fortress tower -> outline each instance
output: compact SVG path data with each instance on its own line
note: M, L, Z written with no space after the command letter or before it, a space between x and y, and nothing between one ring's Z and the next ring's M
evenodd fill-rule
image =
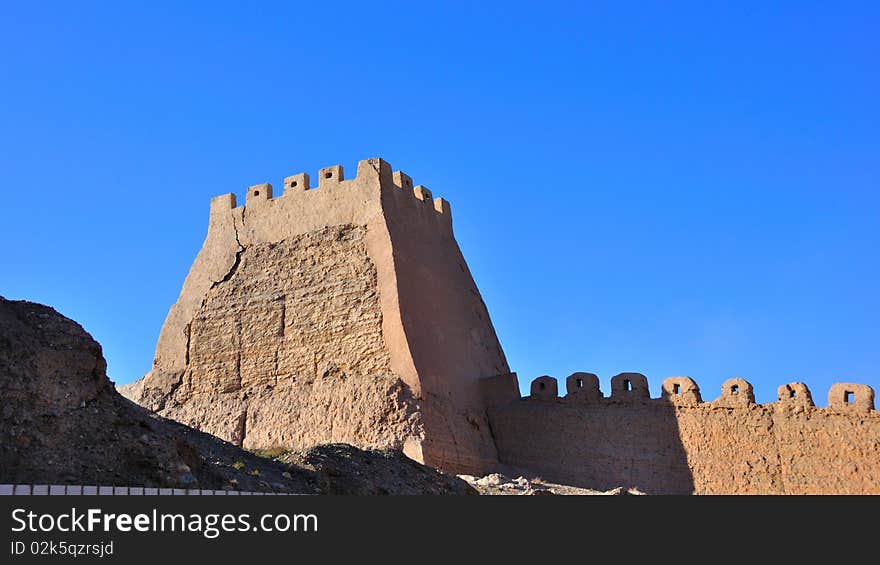
M479 390L479 380L510 372L485 306L455 240L449 204L378 158L360 161L355 179L345 180L341 165L319 170L317 187L312 188L307 173L284 178L283 194L275 198L270 183L249 187L244 205L238 207L234 193L212 199L208 235L162 328L152 370L138 382L120 388L127 397L161 414L248 448L303 448L322 443L344 442L363 447L399 447L412 457L447 471L478 473L494 468L498 457Z
M837 383L829 390L827 407L817 408L805 383L797 382L780 386L776 403L756 404L752 386L743 378L728 379L716 400L705 402L695 381L685 376L664 379L660 398L650 398L647 376L622 372L611 379L609 397L601 393L598 375L580 372L567 377L564 397L555 378L543 375L532 382L530 396L521 397L482 300L453 235L450 205L380 159L360 161L355 179L345 180L340 165L320 170L316 189L304 173L284 178L283 195L274 198L271 184L251 186L241 207L232 193L212 199L207 237L162 328L152 370L139 381L119 388L127 397L159 413L248 448L306 448L320 443L343 442L362 447L399 448L415 459L450 472L480 474L501 468L524 469L547 479L590 488L637 487L651 493L867 493L880 494L880 412L874 409L874 390L865 384Z

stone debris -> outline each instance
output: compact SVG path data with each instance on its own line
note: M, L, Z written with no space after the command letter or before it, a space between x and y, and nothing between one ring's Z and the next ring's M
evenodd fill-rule
M480 477L464 474L457 476L478 490L480 494L489 495L643 495L644 493L633 487L628 488L620 487L605 491L577 487L552 483L537 477L531 479L521 476L510 478L501 473L494 473Z

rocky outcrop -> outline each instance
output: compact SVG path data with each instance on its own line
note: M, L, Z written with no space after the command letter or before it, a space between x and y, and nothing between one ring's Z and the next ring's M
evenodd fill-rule
M89 484L308 493L347 492L338 484L359 484L359 490L394 493L470 493L466 483L394 454L372 453L349 447L325 448L330 454L342 450L347 456L335 465L332 479L320 467L306 466L293 459L289 462L258 456L212 436L154 414L120 396L106 376L106 366L100 345L79 325L46 306L22 301L9 301L0 297L0 452L0 482L28 484ZM370 476L363 471L376 459L401 476L418 476L412 484L383 483L385 475ZM312 457L325 452L319 447Z
M361 450L345 444L332 444L313 447L303 452L290 452L279 455L276 459L314 472L319 479L319 485L322 492L329 494L356 495L411 495L424 494L441 495L446 494L469 495L479 494L478 490L468 485L466 481L454 476L442 474L407 457L397 450Z

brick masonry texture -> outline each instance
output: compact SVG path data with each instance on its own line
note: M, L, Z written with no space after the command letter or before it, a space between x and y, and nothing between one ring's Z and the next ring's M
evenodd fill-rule
M231 194L212 199L207 237L162 328L152 370L140 381L119 388L123 394L149 409L248 448L304 448L328 442L343 442L366 448L400 448L413 458L447 471L478 473L492 471L498 460L479 390L479 380L510 371L485 307L453 235L450 205L380 159L360 161L355 179L345 180L341 165L320 169L315 189L305 173L284 178L284 194L274 198L271 184L250 186L242 207Z

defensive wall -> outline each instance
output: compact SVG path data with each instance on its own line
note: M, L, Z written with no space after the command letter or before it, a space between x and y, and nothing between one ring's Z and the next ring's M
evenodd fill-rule
M355 178L346 179L341 165L320 169L315 188L306 172L284 178L282 195L267 183L249 186L242 206L233 193L212 199L207 236L162 327L152 370L139 381L119 388L127 397L159 413L247 448L306 448L318 444L342 442L365 448L399 448L415 459L448 472L478 474L497 470L499 464L520 468L549 480L597 489L634 486L651 493L880 493L880 416L874 409L873 390L863 385L839 384L830 389L828 408L816 408L805 383L780 386L777 403L755 404L751 384L739 378L726 382L719 398L706 403L693 379L677 376L664 381L661 398L651 399L645 375L627 372L613 377L608 397L601 392L597 375L579 372L566 379L566 395L560 398L555 378L536 378L528 397L521 398L484 304L453 235L450 204L379 158L359 161Z
M211 200L208 233L162 329L151 371L142 380L119 389L129 398L164 415L248 448L305 448L322 443L343 442L366 448L403 447L409 456L443 470L474 473L490 471L498 462L479 391L480 378L510 372L485 306L455 240L449 203L380 159L360 160L355 177L347 180L340 165L320 169L315 187L306 172L285 177L281 196L267 183L248 187L243 206L232 193Z
M487 379L482 383L501 464L522 468L545 479L594 489L633 486L651 494L880 494L880 414L874 408L874 391L869 385L837 383L829 390L827 408L815 407L808 385L796 382L779 386L777 403L756 404L752 385L739 377L724 382L719 398L705 403L697 383L689 377L673 377L663 380L661 398L650 398L647 377L638 373L623 373L612 377L609 397L602 393L597 375L590 373L574 373L565 380L565 396L559 396L557 379L545 375L532 381L530 395L521 398L514 373Z

